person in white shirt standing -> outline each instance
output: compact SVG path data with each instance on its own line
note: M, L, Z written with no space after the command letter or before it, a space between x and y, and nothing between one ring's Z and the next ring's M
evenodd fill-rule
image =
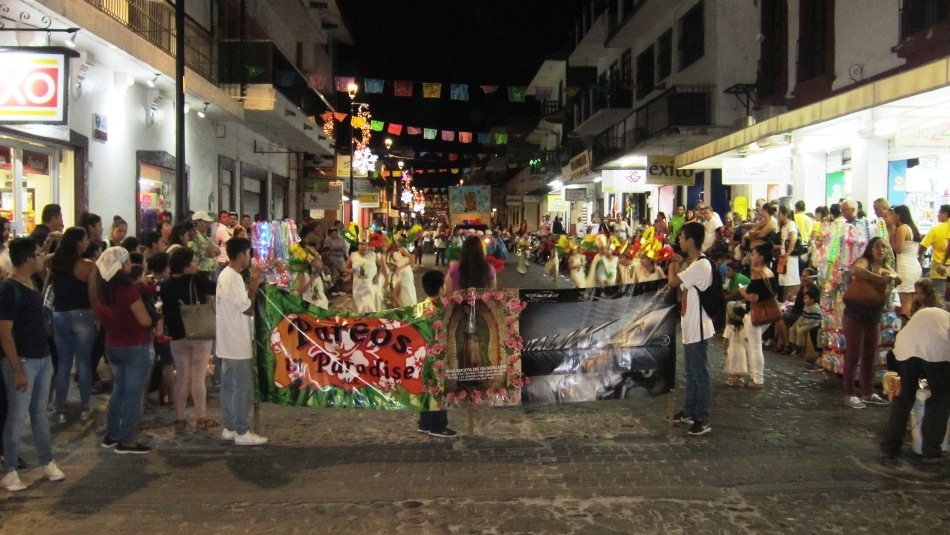
M582 217L578 217L575 229L575 235L578 241L579 242L583 240L586 236L587 232L587 226L584 222Z
M215 232L215 239L220 251L217 260L219 267L223 268L227 265L229 261L227 256L225 244L231 239L233 231L229 226L229 215L227 210L220 210L218 222Z
M684 224L679 233L678 238L681 251L687 256L688 267L680 272L678 265L683 259L677 255L669 266L668 282L670 287L682 287L685 304L683 308L681 325L684 354L686 385L686 397L684 409L674 416L674 423L682 423L691 424L687 434L700 435L709 433L712 429L709 423L709 412L711 400L711 388L707 362L707 339L715 336L715 328L711 319L702 308L698 295L711 285L713 279L711 262L701 256L705 232L702 224L694 222Z
M719 215L713 211L711 207L707 205L697 205L697 211L700 219L703 223L704 231L704 238L702 251L708 251L714 247L718 240L718 231L723 225L722 221Z
M250 320L257 291L262 281L262 269L256 264L252 264L250 256L251 244L247 238L232 238L226 244L226 252L230 262L218 276L216 296L216 325L217 355L221 360L221 402L224 424L222 439L233 440L236 445L249 446L266 444L267 438L251 432L248 415L251 408L253 394L252 371L252 344ZM240 272L251 265L250 283L246 287Z

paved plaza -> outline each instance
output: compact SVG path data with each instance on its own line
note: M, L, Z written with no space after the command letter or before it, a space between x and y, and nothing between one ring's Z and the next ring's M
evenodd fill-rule
M462 432L458 439L440 439L417 433L413 414L400 412L304 409L261 404L258 431L271 439L265 447L240 448L221 440L216 432L174 431L172 410L150 405L148 415L162 425L143 432L145 441L156 448L147 456L121 456L100 447L107 396L97 396L95 418L79 422L77 409L66 425L53 424L54 450L67 479L53 484L42 479L32 447L23 453L31 467L20 474L30 489L13 494L0 490L0 533L126 533L159 534L225 533L554 534L696 533L950 533L950 462L924 466L907 453L895 464L885 466L878 461L878 445L889 408L850 409L841 402L840 379L820 373L804 373L799 359L767 352L764 392L725 387L722 346L718 338L709 349L713 384L712 434L688 437L684 427L666 424L672 396L632 401L613 401L476 410L471 421L465 411L450 412L450 426ZM534 264L527 276L518 275L511 261L498 280L505 287L568 287L566 278L555 283ZM682 354L679 350L676 402L682 403ZM218 394L209 393L210 415L219 416Z

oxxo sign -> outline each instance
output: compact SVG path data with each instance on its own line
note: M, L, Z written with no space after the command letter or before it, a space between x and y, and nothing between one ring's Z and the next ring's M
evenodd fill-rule
M27 123L53 123L64 124L66 120L65 98L66 86L65 82L67 64L64 54L27 52L22 49L11 49L6 51L0 51L0 123L22 124Z
M655 185L681 185L692 186L695 182L695 171L690 169L677 169L675 166L675 156L647 156L647 183Z

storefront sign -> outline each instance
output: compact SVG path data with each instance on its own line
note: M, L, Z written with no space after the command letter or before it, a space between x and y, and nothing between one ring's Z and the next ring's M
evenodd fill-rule
M302 189L304 209L311 210L339 210L342 204L342 191L339 183L331 183L325 180L304 179Z
M23 153L23 167L24 173L47 175L49 174L49 164L50 158L47 154L24 150Z
M336 166L336 176L341 179L348 179L350 176L350 155L337 155ZM353 169L353 177L367 178L367 172L362 172L358 169Z
M563 212L567 210L567 206L564 197L560 194L549 194L547 197L547 211L552 212Z
M895 145L897 150L908 149L929 149L946 150L950 149L950 118L925 118L898 116L897 121L897 130L895 134Z
M0 123L16 124L29 123L49 123L64 124L67 119L66 111L67 71L68 64L64 55L60 53L45 53L29 52L22 48L13 48L0 52Z
M518 207L522 206L523 202L523 195L506 195L506 206L511 207Z
M565 189L565 200L568 202L584 202L589 201L586 188L573 188L571 189Z
M690 169L677 169L675 166L675 156L647 156L646 180L647 184L656 185L680 185L691 186L695 184L695 171Z
M358 204L362 208L380 208L380 197L379 193L361 193L357 195Z
M604 170L602 174L602 188L605 193L628 193L643 192L650 189L646 179L646 171L642 169L637 170Z
M582 151L582 152L574 156L569 162L567 166L562 167L562 179L564 183L569 183L586 175L590 170L590 160L588 151Z
M723 158L722 185L751 184L788 184L791 180L791 160L787 158L769 162L762 162L747 158Z

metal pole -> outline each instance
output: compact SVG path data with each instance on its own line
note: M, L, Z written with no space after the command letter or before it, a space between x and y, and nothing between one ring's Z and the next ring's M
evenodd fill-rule
M185 94L184 80L185 74L185 2L180 0L175 2L176 44L176 54L175 59L176 69L176 186L178 197L186 203L188 202L187 185L185 178ZM181 218L185 213L187 208L183 206L176 206L176 219Z
M356 113L356 105L355 101L351 100L351 104L350 125L349 129L350 133L350 156L351 156L349 168L349 198L351 217L350 221L355 223L356 215L354 193L354 188L353 167L355 155L354 129L352 120Z

